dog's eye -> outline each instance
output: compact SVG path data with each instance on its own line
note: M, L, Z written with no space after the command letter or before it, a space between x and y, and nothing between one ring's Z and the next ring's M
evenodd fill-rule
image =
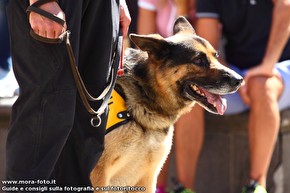
M215 54L214 52L214 57L217 58L219 58L219 53L217 51Z
M207 61L206 57L201 57L203 56L194 58L193 63L200 66L204 66L208 65L208 61Z
M194 59L194 61L196 64L200 64L202 61L202 59L201 58L198 58Z

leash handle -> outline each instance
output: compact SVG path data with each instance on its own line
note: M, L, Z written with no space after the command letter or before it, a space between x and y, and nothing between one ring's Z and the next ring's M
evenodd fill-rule
M109 82L105 88L99 96L95 97L94 97L88 92L80 74L78 70L76 62L71 44L69 38L70 40L70 33L72 33L68 30L59 36L59 38L55 39L51 39L40 36L32 31L31 29L30 33L32 37L39 41L46 43L53 43L53 44L65 42L67 50L69 56L70 64L72 72L78 92L83 104L86 109L92 116L91 121L91 125L94 127L98 127L101 125L102 121L101 116L105 111L108 105L108 104L115 80L115 73L114 66L112 67L109 79ZM103 101L101 105L98 109L99 110L94 110L89 103L89 101L101 101L99 100L103 100ZM111 60L117 60L116 56Z
M69 40L71 32L67 30L56 39L47 38L37 35L31 28L30 34L33 38L41 42L54 44L61 43L65 40L66 45L69 56L70 64L72 72L76 85L78 92L83 103L86 109L92 116L91 121L91 125L94 127L99 127L102 122L101 116L105 111L108 106L108 104L113 88L116 78L116 71L113 69L118 69L118 66L123 64L122 63L123 43L122 38L118 39L117 51L114 55L112 59L113 63L109 79L109 82L105 88L102 92L98 97L94 97L88 92L79 72L74 55L72 47ZM59 2L56 0L39 0L28 7L26 11L28 15L32 12L35 12L56 22L63 26L65 25L65 21L57 17L50 13L39 8L43 4L54 1ZM102 104L97 111L93 109L89 103L89 101L99 101L103 100ZM117 63L116 60L120 61L118 60L121 59L121 63Z

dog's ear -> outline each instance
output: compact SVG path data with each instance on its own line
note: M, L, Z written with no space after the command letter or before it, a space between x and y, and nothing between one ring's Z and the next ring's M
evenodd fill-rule
M148 53L149 57L151 56L155 56L157 59L165 55L167 52L169 48L168 47L169 43L161 36L157 34L144 35L130 34L130 38L135 44L138 47L143 51L145 51Z
M194 29L187 19L185 17L181 16L177 18L174 24L173 33L175 34L179 33L188 34L192 34L196 35L196 33Z

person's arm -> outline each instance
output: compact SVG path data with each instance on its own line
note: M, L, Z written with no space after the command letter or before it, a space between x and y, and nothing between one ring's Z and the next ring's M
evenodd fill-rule
M120 0L120 21L122 32L123 37L126 37L128 32L129 26L131 22L131 17L125 0Z
M290 0L276 0L272 2L275 3L274 4L271 28L266 50L262 61L259 65L248 70L244 78L246 84L240 88L240 92L241 96L245 103L249 103L249 99L247 93L247 82L251 77L258 76L266 76L270 77L278 75L278 72L274 69L274 65L278 62L281 55L286 44L289 39L290 35Z
M289 39L290 31L290 1L288 0L276 0L274 3L273 18L272 23L269 40L267 46L266 52L262 63L267 63L272 68L275 63L277 63L280 57L285 45Z
M198 18L196 22L196 31L197 35L205 39L216 49L220 48L219 47L221 35L220 34L220 24L218 19L214 18Z
M177 9L177 11L176 15L178 16L182 16L189 17L190 5L190 0L175 0L176 5Z
M195 0L175 0L176 8L176 17L183 16L195 27L195 7L196 3Z
M273 71L274 65L278 62L281 55L285 46L289 39L290 35L290 0L277 0L275 1L274 2L274 7L272 19L272 23L271 27L270 34L267 45L266 51L261 64L259 66L255 67L252 70L251 68L244 79L248 79L253 76L261 75L272 76L276 74Z
M66 24L63 26L39 14L34 12L30 12L29 16L29 20L31 27L35 33L43 37L50 38L58 38L66 29ZM64 13L56 1L52 1L44 4L39 7L39 8L52 14L56 16L65 21L65 15ZM30 5L36 2L38 0L30 0Z
M139 7L138 21L137 24L137 33L140 34L150 34L157 33L156 20L156 12L152 10L146 9Z
M220 21L216 18L198 18L196 21L196 31L197 35L205 39L206 39L218 52L221 46L221 26ZM226 66L227 66L227 64L225 60L221 55L218 59L220 63Z

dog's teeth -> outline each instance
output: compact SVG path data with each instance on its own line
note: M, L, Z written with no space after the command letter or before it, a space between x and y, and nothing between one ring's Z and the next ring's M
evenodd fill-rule
M191 88L200 95L205 97L205 94L202 92L200 90L196 85L191 85Z

